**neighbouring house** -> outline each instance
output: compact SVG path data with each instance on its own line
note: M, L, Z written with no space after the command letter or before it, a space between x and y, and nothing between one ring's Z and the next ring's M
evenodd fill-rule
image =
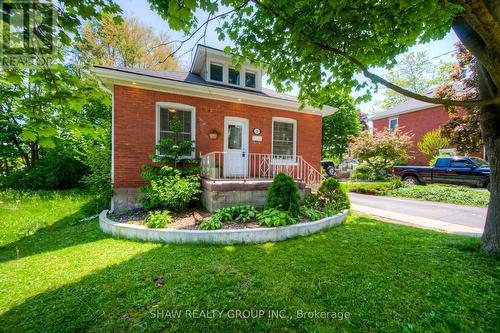
M430 131L439 128L449 120L449 115L443 106L429 103L413 99L409 99L392 107L387 110L375 113L370 118L373 123L373 131L381 131L387 129L395 130L398 127L402 132L414 135L412 139L413 145L411 155L415 158L407 162L416 165L428 165L429 159L419 151L417 144L421 139L423 135ZM449 147L448 152L454 153L458 153L453 147ZM430 96L433 96L433 90L426 93ZM482 157L483 153L478 153L473 155Z
M320 169L322 134L322 117L333 113L335 109L326 105L322 110L309 107L299 110L300 104L295 97L263 88L262 81L265 71L246 62L238 69L233 66L231 57L220 50L198 44L190 72L165 72L126 68L95 66L93 70L101 85L113 95L112 146L112 179L114 188L113 209L121 210L136 206L140 195L139 188L146 183L141 176L141 166L151 163L151 155L155 153L155 144L170 133L169 122L175 114L182 122L182 132L186 138L196 141L194 157L201 158L202 174L202 203L211 211L228 205L243 204L263 205L266 191L273 177L279 172L284 172L295 178L303 196L309 188L319 185L321 177Z

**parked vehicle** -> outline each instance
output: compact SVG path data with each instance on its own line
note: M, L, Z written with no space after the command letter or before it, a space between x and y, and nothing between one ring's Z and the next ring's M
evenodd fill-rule
M490 178L490 170L488 162L476 157L462 157L456 156L454 157L443 157L436 160L434 167L416 166L394 166L392 169L392 174L397 177L401 177L405 184L410 185L420 184L439 183L485 187L489 188Z
M335 166L333 161L329 160L322 160L321 162L321 166L322 166L327 176L332 177L336 176L335 175Z

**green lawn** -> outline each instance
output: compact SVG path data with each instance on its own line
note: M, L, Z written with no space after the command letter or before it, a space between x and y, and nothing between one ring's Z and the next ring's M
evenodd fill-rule
M398 197L403 197L431 201L473 206L486 207L489 202L489 192L484 190L464 186L460 186L437 184L409 186L393 189L391 182L345 182L344 185L347 191L374 195L384 195Z
M332 331L455 332L459 331L490 332L498 328L500 317L500 258L488 256L478 251L478 239L445 234L385 223L357 215L351 216L346 224L312 236L283 242L238 246L168 245L114 239L100 232L96 220L79 222L86 214L91 197L87 192L69 192L25 196L16 204L12 203L13 192L0 193L3 247L0 251L0 331L11 332L45 331L50 332L81 331L178 331L182 332L285 331L328 332ZM254 319L233 319L231 310L285 310L286 318L272 319L265 317ZM350 312L349 319L297 318L296 310L311 311ZM190 319L187 310L218 310L224 312L223 318L207 319ZM182 310L180 318L168 318L168 312Z

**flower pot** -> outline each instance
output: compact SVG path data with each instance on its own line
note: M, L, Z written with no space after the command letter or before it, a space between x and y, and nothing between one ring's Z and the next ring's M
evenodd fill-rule
M215 133L209 133L209 138L212 139L216 139L217 138L217 134Z

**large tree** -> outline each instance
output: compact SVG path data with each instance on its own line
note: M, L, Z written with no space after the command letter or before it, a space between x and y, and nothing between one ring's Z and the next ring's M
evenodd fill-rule
M334 98L340 101L354 89L366 91L358 100L370 99L370 85L357 78L356 74L361 73L374 85L382 85L408 97L436 104L481 107L480 118L482 133L491 167L491 193L482 246L487 251L500 252L500 125L500 2L496 0L415 0L411 1L373 0L328 1L316 0L299 0L291 2L286 0L205 0L198 2L190 0L149 0L153 8L175 29L182 30L187 34L203 30L208 21L218 19L224 21L218 29L220 38L230 37L236 47L227 50L239 55L239 61L248 59L258 63L266 64L270 82L280 90L290 89L294 83L300 86L299 98L313 105L321 105L329 102ZM466 100L444 99L422 95L394 84L370 71L371 67L391 68L398 54L404 53L413 45L444 37L452 27L462 42L476 58L480 66L479 74L480 92L478 99ZM208 20L201 22L194 16L201 11L209 12ZM223 11L229 6L229 11L218 14L219 9Z
M442 126L442 133L449 139L451 144L463 153L476 153L482 150L483 144L480 125L480 107L474 106L465 108L454 106L448 106L447 110L451 119ZM460 41L456 46L455 54L458 61L451 72L448 82L440 86L436 91L436 95L442 98L471 99L477 98L479 94L478 65L476 60Z
M420 94L426 93L431 88L437 85L443 84L449 80L449 75L453 63L441 61L438 65L431 61L426 52L411 52L403 55L396 65L387 72L387 80L399 86ZM383 92L384 98L376 107L376 112L380 109L387 109L408 99L405 95L398 93L391 89L385 88Z
M93 65L98 65L140 68L158 70L183 70L177 58L171 55L173 51L172 47L168 43L169 36L164 32L156 35L151 27L141 22L135 17L127 17L123 20L115 20L113 15L108 14L99 19L95 19L86 23L81 30L81 36L77 44L77 54L80 61L84 61Z
M323 156L328 157L333 157L337 163L340 163L346 154L348 146L352 138L360 133L362 126L360 122L360 112L351 104L347 104L339 107L333 115L328 116L323 119L322 134L322 138Z

